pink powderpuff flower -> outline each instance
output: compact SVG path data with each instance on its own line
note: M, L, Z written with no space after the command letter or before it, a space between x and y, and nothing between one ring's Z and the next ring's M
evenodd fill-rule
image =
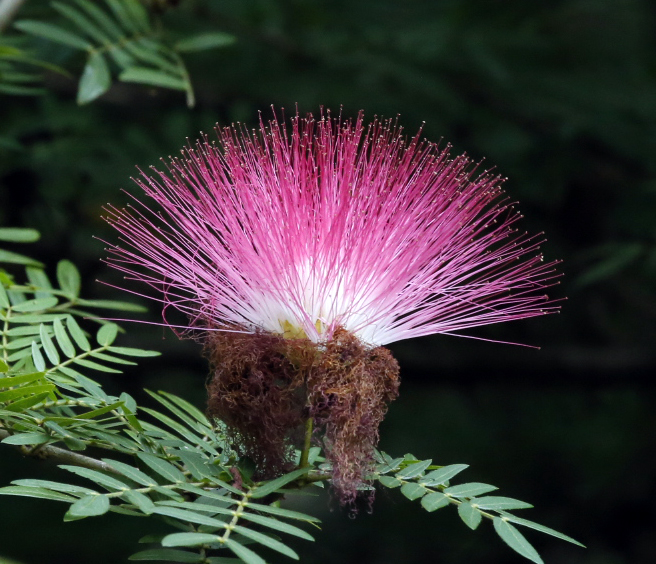
M544 263L539 251L540 237L518 231L515 225L521 216L501 189L502 178L487 171L478 174L468 155L450 156L449 149L421 139L421 131L408 139L394 120L375 120L366 126L362 113L352 122L322 111L319 118L293 116L290 128L275 118L252 132L243 127L217 129L219 144L205 137L151 176L144 174L136 182L157 205L158 211L142 204L128 210L109 209L108 221L121 233L121 244L111 247L109 263L127 275L162 291L165 312L170 306L189 315L189 329L203 330L215 371L232 374L232 385L209 391L226 404L213 410L234 424L242 441L281 441L299 421L295 418L266 438L260 429L275 427L276 421L239 422L239 410L254 409L255 404L228 395L236 380L261 375L264 357L256 365L225 366L226 357L245 354L244 335L253 337L261 350L283 350L282 356L299 356L283 343L305 343L314 351L302 377L290 376L286 385L291 389L314 382L304 405L294 407L301 418L311 415L328 429L331 409L360 384L343 384L340 393L327 386L327 367L316 372L317 360L332 343L359 348L364 355L394 341L436 333L452 335L477 326L532 317L559 310L544 292L558 278L554 262ZM386 403L395 397L398 380L390 376L387 388L377 391L379 414L366 424L370 436L350 477L343 471L341 491L349 502L365 474ZM336 428L326 440L328 453L357 448L339 439ZM285 447L259 457L262 464L285 460ZM335 471L349 467L334 455ZM262 400L264 391L248 391ZM271 408L272 418L285 419ZM277 405L291 401L276 397Z

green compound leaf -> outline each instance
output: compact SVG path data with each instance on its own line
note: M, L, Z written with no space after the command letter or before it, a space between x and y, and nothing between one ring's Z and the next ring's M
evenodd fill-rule
M0 359L0 373L5 373L9 370L9 366L4 360Z
M88 495L79 499L79 500L72 504L67 513L72 516L79 517L85 517L102 515L108 512L110 508L110 502L106 495L95 494L97 495Z
M85 495L98 493L90 489L78 486L45 480L31 479L25 479L21 480L16 480L12 482L13 485L44 488L56 491L67 493L81 494Z
M4 444L17 445L34 445L43 444L51 440L51 437L45 433L37 432L27 432L12 435L3 439L1 442Z
M45 360L36 342L37 341L33 341L31 347L31 352L32 358L35 368L39 371L45 371L46 367Z
M171 483L184 483L187 481L183 473L170 463L157 457L149 453L137 453L138 458L158 474Z
M149 550L143 551L134 554L129 557L129 560L134 561L166 561L180 563L199 563L204 561L203 557L198 554L186 551L169 549L153 549Z
M0 495L12 495L37 498L71 503L76 501L76 498L62 493L39 487L13 486L8 486L0 488Z
M390 476L379 476L378 481L384 486L391 489L401 486L402 482L394 477Z
M17 305L13 306L14 311L23 313L27 312L42 311L49 309L57 305L58 300L55 296L50 297L27 300Z
M193 52L224 47L236 43L236 37L227 33L221 32L212 32L210 33L204 33L193 36L180 41L175 46L176 50L180 52Z
M125 463L110 459L104 458L103 461L111 466L123 475L137 483L147 487L158 486L157 482L152 478L140 470Z
M225 528L226 523L217 519L195 512L189 510L166 506L156 505L154 509L153 513L170 517L185 522L194 523L214 527Z
M515 509L532 508L533 505L522 501L511 498L498 496L486 496L472 500L473 505L481 509L490 510L504 510Z
M47 356L49 361L54 365L58 365L60 361L59 354L44 324L40 324L40 336L42 345L45 352Z
M473 482L450 487L445 489L444 493L454 497L473 497L499 489L497 487L488 484Z
M267 564L261 557L251 550L229 537L224 543L230 550L244 562L247 564Z
M107 323L101 327L98 331L96 338L98 343L102 346L107 346L111 345L116 338L118 331L118 326L113 323Z
M70 298L77 298L79 295L81 284L81 279L80 274L76 266L70 260L60 260L57 265L57 279L60 287Z
M111 87L111 75L106 61L101 53L95 51L90 54L79 83L77 98L78 105L84 105L96 99L105 93Z
M425 510L431 512L446 506L451 503L448 497L439 492L432 492L422 498L421 503Z
M299 559L298 554L293 550L281 542L262 533L237 525L234 527L234 531L260 544L296 560Z
M66 319L66 324L69 331L79 348L86 352L90 351L91 347L89 342L86 336L82 330L73 316L68 316Z
M38 241L40 237L40 233L36 229L22 228L0 228L0 240L9 242L20 243L28 243Z
M114 353L126 356L141 357L154 357L162 355L159 351L152 351L135 348L110 346L107 350Z
M512 525L500 517L494 517L493 521L494 527L497 533L510 547L521 555L530 560L536 564L545 564L537 552L521 533Z
M463 464L453 464L441 468L428 473L419 481L428 486L434 486L443 484L462 471L469 467L469 465Z
M217 543L221 537L216 535L204 533L176 533L170 534L164 537L161 542L162 546L167 547L178 547L183 546L187 547L194 546L199 546L204 544Z
M88 479L111 490L126 490L131 488L126 483L122 482L115 478L106 475L98 471L82 467L67 465L59 465L59 468L61 468Z
M14 27L26 33L48 39L52 41L72 47L76 49L85 50L91 49L94 46L86 40L58 26L45 22L33 20L20 20L14 24Z
M256 499L264 497L274 492L288 484L296 480L305 474L310 471L310 467L298 469L292 472L252 489L250 497Z
M140 305L128 302L109 300L96 300L78 299L76 303L81 306L124 311L137 312L144 312L148 310Z
M60 319L55 319L53 322L53 329L56 340L62 351L67 358L73 358L75 355L75 350L74 346L65 329Z
M124 70L119 76L119 80L126 82L132 82L183 91L187 89L187 84L181 77L169 74L165 72L145 67L138 67L134 66Z
M581 547L585 548L585 545L568 536L561 533L550 528L526 519L520 518L510 514L503 513L503 518L506 520L544 533L574 544Z
M5 309L9 308L11 304L10 303L8 296L3 284L0 281L0 308L4 308Z
M432 461L431 459L411 464L395 474L396 477L399 478L408 479L413 478L419 475L423 472L431 465Z
M12 252L0 249L0 264L2 262L15 264L30 265L39 267L43 267L44 265L38 261L27 256Z
M411 500L418 499L428 492L424 487L416 483L407 483L402 486L401 491L405 497Z
M475 530L479 525L482 519L481 513L477 510L468 502L462 502L458 507L458 513L463 522L473 530Z

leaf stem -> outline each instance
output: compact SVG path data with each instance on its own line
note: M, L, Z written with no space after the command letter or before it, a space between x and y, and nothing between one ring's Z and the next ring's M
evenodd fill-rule
M309 451L311 447L311 441L313 429L313 418L309 417L305 423L305 435L303 448L300 459L299 468L304 468L309 466Z

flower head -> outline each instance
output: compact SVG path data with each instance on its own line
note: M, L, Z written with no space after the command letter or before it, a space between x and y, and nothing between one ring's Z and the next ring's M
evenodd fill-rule
M168 163L167 170L141 176L137 182L162 211L142 205L128 211L111 208L108 220L122 234L120 245L111 247L110 263L133 278L162 290L164 304L188 314L190 328L208 330L206 340L217 375L214 395L220 405L214 411L233 422L242 437L265 441L258 428L272 430L276 423L257 421L245 411L277 387L275 404L289 410L285 418L280 410L276 435L280 451L264 453L264 460L284 459L281 437L304 416L328 419L339 399L353 392L373 365L366 358L377 347L403 339L435 333L451 334L480 325L532 317L557 310L543 292L556 278L554 263L545 264L538 252L540 239L515 229L520 216L501 189L502 178L486 171L479 175L466 155L450 157L449 150L415 136L408 139L392 119L365 124L361 113L353 122L322 112L319 118L294 116L289 128L275 119L252 131L239 127L217 129L219 144L205 137ZM335 369L325 366L331 344L346 339L352 352L354 339L360 348L349 359L362 369L358 378L333 378L341 393L324 384ZM386 403L396 395L397 379L389 377L386 385L378 387L379 411L363 425L373 427L364 457L373 450ZM273 363L288 377L282 384L262 381L263 367ZM253 384L241 397L229 396L235 379ZM326 438L333 452L339 451L337 431ZM250 350L256 341L269 352L262 357ZM228 331L254 337L250 343L242 337L230 339ZM276 419L275 409L266 416Z

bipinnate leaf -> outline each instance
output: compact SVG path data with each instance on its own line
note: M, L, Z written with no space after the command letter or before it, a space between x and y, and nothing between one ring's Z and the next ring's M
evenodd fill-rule
M58 300L55 296L28 300L13 306L13 310L17 312L23 313L47 310L57 305Z
M410 464L395 474L395 477L399 478L408 479L418 476L428 468L431 464L432 460L428 459L430 460L426 460Z
M14 27L26 33L42 37L58 43L63 44L76 49L85 50L90 50L93 46L91 43L79 36L51 23L33 20L21 20L14 23Z
M585 545L568 536L561 533L555 530L532 521L521 518L515 516L504 512L502 517L506 520L538 531L547 534L576 545L585 548Z
M431 512L446 506L451 503L448 497L440 492L432 492L422 498L421 503L425 510Z
M9 370L9 366L4 360L0 359L0 373L5 373Z
M75 357L75 348L71 340L60 319L55 319L53 322L53 329L56 341L64 354L69 359Z
M297 553L283 543L267 535L239 525L235 525L234 528L234 532L241 534L241 535L293 559L298 560L299 558Z
M235 43L236 37L230 34L222 32L209 32L207 33L202 33L182 40L176 43L175 47L178 52L192 52L224 47Z
M181 547L200 546L204 544L216 543L220 540L220 536L206 533L194 533L190 532L188 533L176 533L170 534L164 537L161 542L162 546L167 547Z
M85 517L102 515L109 511L110 505L109 499L105 495L98 494L94 495L88 495L79 499L79 500L72 504L67 513L71 516L78 517Z
M378 481L384 486L391 489L401 486L402 482L396 478L392 476L379 476Z
M89 342L86 336L82 330L73 316L68 316L66 319L66 324L69 331L74 340L80 349L86 352L90 351L91 347Z
M158 474L171 483L183 483L187 481L183 473L170 463L149 453L142 453L137 454L138 458Z
M0 240L15 243L28 243L38 241L40 237L40 234L37 230L28 228L0 228Z
M70 260L60 260L57 265L57 277L58 283L62 291L66 293L71 298L77 298L79 295L81 284L81 279L80 274L76 266Z
M31 350L32 359L35 367L38 371L44 371L46 368L45 360L38 345L37 345L36 341L32 341Z
M497 487L488 484L473 482L450 487L445 489L444 493L456 498L467 497L473 497L499 489Z
M118 331L118 326L113 323L107 323L102 326L98 331L96 339L98 343L102 346L108 346L112 344L116 338Z
M404 484L401 489L404 496L411 500L415 500L424 495L427 491L424 487L416 483L409 482Z
M479 525L482 519L481 513L477 510L468 502L462 502L458 507L458 513L464 523L474 531Z
M154 86L178 90L187 90L187 85L183 79L179 77L162 71L144 67L138 67L134 66L124 70L119 76L119 80L126 82L134 82Z
M478 508L486 510L504 510L530 508L534 507L531 504L511 498L498 496L487 496L473 499L472 502Z
M224 543L228 548L246 564L267 564L261 557L251 550L229 537Z
M1 441L3 444L18 445L34 445L43 444L51 440L50 436L42 432L26 432L24 433L20 433L8 436Z
M104 94L111 87L111 75L106 61L102 54L97 51L93 51L89 56L79 83L77 97L77 103L81 106L92 101Z
M421 478L420 482L428 486L434 486L443 484L462 471L469 467L469 465L463 464L452 464L454 465L449 465L430 472Z
M498 535L514 550L526 558L537 564L545 564L537 552L521 533L512 525L502 518L498 517L494 517L493 521L494 527Z
M12 495L37 498L71 503L76 501L76 498L59 492L53 491L49 489L37 487L17 486L8 486L0 488L0 495Z
M260 486L256 487L251 490L251 498L256 499L264 497L276 491L291 482L296 480L308 472L311 468L307 467L294 470L294 471L271 481L267 482Z
M5 308L3 309L9 308L11 304L10 303L8 296L3 284L1 282L0 284L0 308Z
M40 324L40 336L42 345L48 359L52 365L58 365L60 361L59 354L44 324Z

